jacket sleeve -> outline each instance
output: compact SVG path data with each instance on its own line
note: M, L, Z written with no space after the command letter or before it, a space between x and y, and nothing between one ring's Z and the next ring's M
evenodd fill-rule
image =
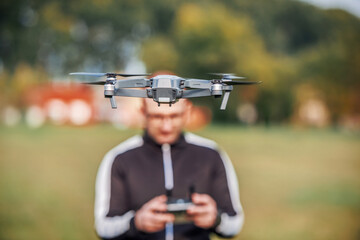
M94 211L95 219L95 228L99 237L103 239L127 239L132 237L136 238L142 234L135 229L134 220L135 211L125 211L127 205L126 200L124 178L114 162L114 156L108 153L104 158L99 168L96 180L95 195L95 207Z
M216 226L213 230L216 234L225 237L232 237L240 232L242 228L244 221L244 216L243 209L240 202L239 194L239 190L238 183L235 171L232 164L230 160L225 152L220 151L218 155L219 159L216 169L215 169L212 195L216 201L219 213L219 220Z

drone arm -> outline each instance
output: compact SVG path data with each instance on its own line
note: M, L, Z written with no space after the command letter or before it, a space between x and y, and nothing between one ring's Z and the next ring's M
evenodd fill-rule
M115 100L115 96L136 97L146 98L148 97L147 92L144 88L144 90L132 89L116 89L113 95L105 96L106 97L110 99L110 102L113 109L116 109L117 107L116 101Z
M146 79L128 79L124 80L118 80L116 83L116 87L119 88L136 88L149 87L150 85L150 80Z
M194 88L203 89L210 88L212 84L210 80L196 79L186 79L184 85L185 88Z
M211 93L209 89L196 89L192 90L187 90L183 91L182 99L183 98L189 98L198 97L211 96Z
M114 96L134 97L146 98L148 98L147 90L145 89L123 89L119 88L121 89L116 89Z

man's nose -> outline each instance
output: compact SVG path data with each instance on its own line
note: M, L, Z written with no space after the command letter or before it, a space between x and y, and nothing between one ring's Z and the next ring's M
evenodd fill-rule
M171 131L172 129L172 124L173 126L171 119L169 118L164 118L162 124L162 130L165 131Z

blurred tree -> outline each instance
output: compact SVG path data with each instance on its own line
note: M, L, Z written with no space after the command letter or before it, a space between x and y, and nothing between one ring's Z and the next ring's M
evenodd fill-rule
M360 34L359 19L343 11L337 10L323 10L299 1L277 0L238 1L234 0L225 0L221 2L210 0L202 0L194 3L183 0L126 0L120 1L110 0L70 1L38 0L34 1L20 0L2 0L0 4L0 67L1 85L9 86L19 93L9 95L18 97L22 90L17 87L20 80L16 83L6 83L19 78L19 71L26 66L36 72L45 72L52 78L62 78L72 71L121 71L135 52L136 46L143 46L141 55L149 70L154 71L167 69L186 77L192 76L207 77L203 74L210 72L231 72L248 77L252 80L264 81L258 87L244 87L236 88L229 101L229 111L223 112L218 110L220 102L209 99L199 99L198 101L211 107L216 119L236 121L235 110L241 101L254 102L259 110L259 120L267 123L288 121L293 114L295 100L293 95L299 85L307 83L324 93L324 100L330 109L333 122L337 122L343 115L353 115L360 114L359 92ZM0 94L8 96L5 89L1 89Z
M358 66L360 66L360 24L359 20L352 16L341 11L332 11L327 13L333 17L332 21L331 30L332 38L328 41L324 41L319 45L302 53L299 70L303 75L303 81L310 82L324 94L326 102L331 110L331 115L333 122L337 122L343 115L360 115L360 100L359 96L360 88L360 70Z
M142 53L144 62L145 62L149 72L155 72L161 70L176 71L178 67L178 53L175 48L172 41L165 37L158 36L154 36L148 40L144 44Z
M277 0L237 1L228 0L227 2L236 10L249 15L254 22L256 28L265 40L265 43L268 50L275 53L288 55L298 52L303 49L318 43L326 39L330 38L329 30L330 20L324 13L325 11L317 8L314 6L299 1Z
M235 72L240 73L244 72L253 79L267 81L274 79L273 74L274 65L271 58L266 51L262 40L254 30L252 22L247 16L237 16L222 5L218 4L199 4L189 3L181 6L178 11L175 17L173 31L169 38L173 40L178 58L178 63L175 69L176 74L188 76L199 76L211 72ZM238 104L235 97L230 99L228 106L229 111L223 112L218 111L218 103L212 100L202 100L203 103L210 104L215 110L214 115L216 119L226 119L230 121L236 120L235 110ZM161 61L152 57L157 55L153 52L159 45L163 46L162 51L169 51L173 52L173 48L166 48L167 44L154 44L158 39L155 37L148 39L144 47L144 59L147 65L153 66L155 61ZM239 94L241 90L235 90L234 95ZM168 54L164 52L159 52L160 56Z

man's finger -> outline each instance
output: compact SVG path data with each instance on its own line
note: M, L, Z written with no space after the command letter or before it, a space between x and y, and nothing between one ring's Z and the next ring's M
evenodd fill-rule
M160 231L160 230L164 229L166 223L159 222L155 221L151 221L149 222L148 223L148 231L152 232L156 231Z
M174 216L171 214L153 214L146 222L146 228L148 232L153 232L163 230L165 227L166 223L175 221L174 220Z
M161 195L156 197L155 197L148 202L149 203L161 202L159 203L163 202L166 202L167 198L165 195Z
M154 214L153 217L153 221L156 222L165 223L169 222L173 222L175 220L175 216L173 214L167 213L157 213L159 214Z
M195 193L193 194L192 195L192 199L193 203L194 203L198 205L210 204L214 204L216 202L207 194L201 194Z
M200 215L207 214L213 210L208 206L206 205L199 206L199 205L197 206L193 206L188 208L187 210L187 214L192 215Z
M166 202L167 198L165 195L161 195L161 196L156 197L150 200L147 204L147 208L152 211L158 211L162 212L167 210Z
M167 209L167 205L163 203L158 203L156 204L152 204L148 206L149 211L154 212L166 212Z

